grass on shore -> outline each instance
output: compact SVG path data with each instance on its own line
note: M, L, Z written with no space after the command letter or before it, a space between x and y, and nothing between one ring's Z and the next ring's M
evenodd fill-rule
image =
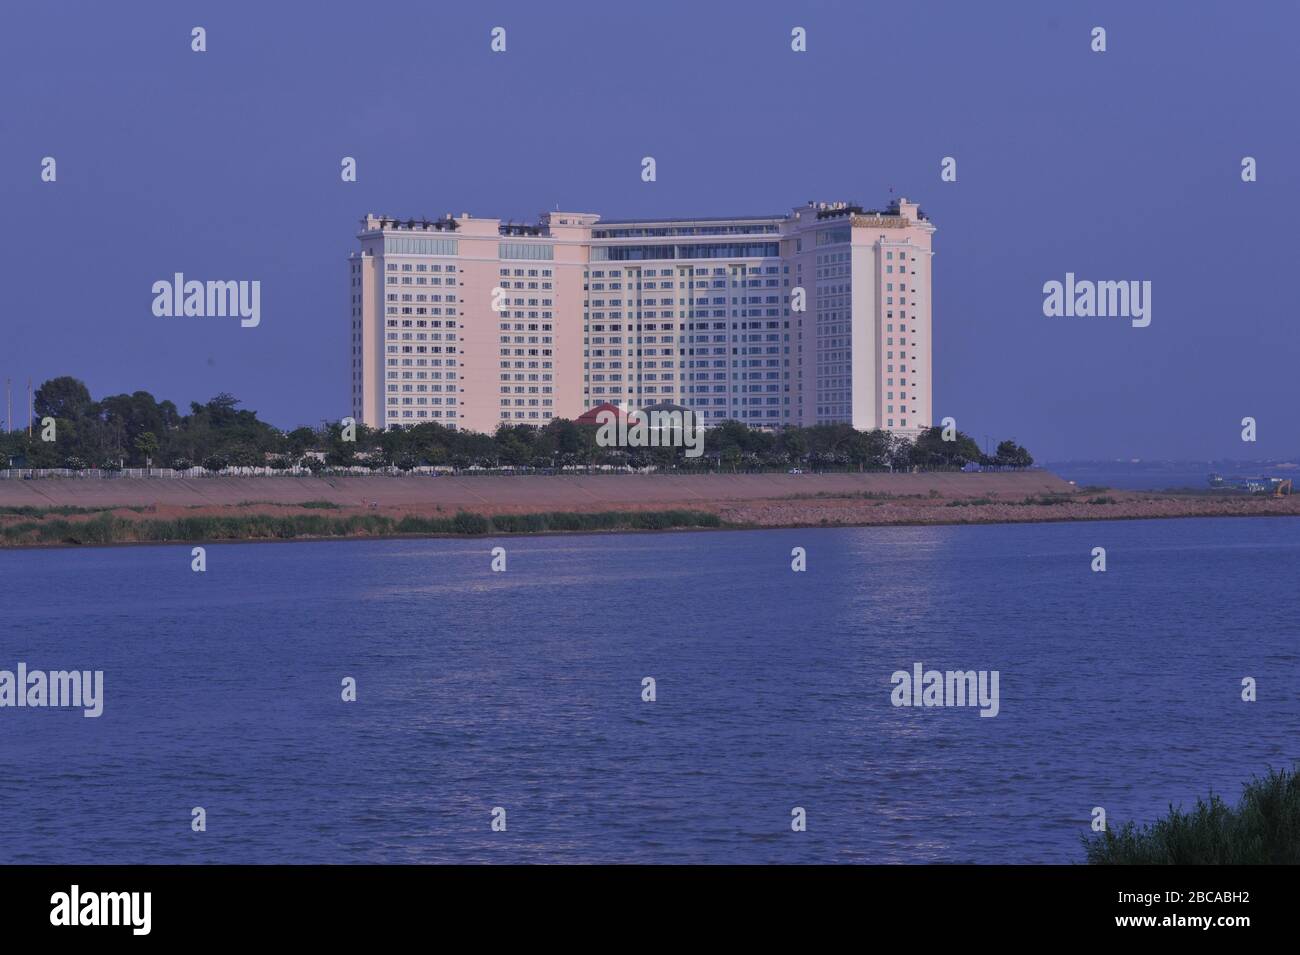
M938 492L932 491L928 494L900 494L888 492L868 491L819 491L815 492L784 495L771 500L794 501L800 500L851 499L858 499L878 501L910 500L931 498L938 496Z
M136 513L147 513L156 511L156 505L128 505L116 504L97 506L55 505L41 507L29 505L11 506L0 506L0 517L29 517L41 519L51 516L60 516L104 514L114 511L128 511ZM245 507L262 505L273 506L298 507L305 509L341 509L342 505L326 500L309 500L294 504L290 503L281 504L271 501L242 501L236 506ZM211 505L203 504L185 505L189 509L199 509Z
M40 518L51 515L58 515L65 516L74 515L95 514L115 509L129 510L138 513L142 513L152 509L146 506L85 507L70 505L60 505L45 507L39 507L28 505L21 506L0 506L0 516L24 516Z
M1271 769L1263 778L1256 777L1244 786L1242 797L1234 808L1229 806L1217 795L1211 794L1208 800L1198 799L1195 808L1188 813L1171 806L1168 814L1154 823L1140 828L1130 821L1115 832L1108 831L1083 839L1089 864L1170 864L1175 865L1276 864L1300 864L1300 772Z
M107 513L80 523L61 519L21 522L0 528L0 544L11 546L38 544L105 544L129 542L182 542L212 540L287 540L297 538L359 537L401 535L476 535L525 533L552 531L655 530L685 527L721 527L722 521L716 514L685 510L577 513L556 512L491 516L462 512L448 518L408 516L397 519L375 513L338 517L316 514L292 515L195 516L172 519L129 520Z
M946 507L980 506L997 504L1008 506L1053 506L1074 503L1079 503L1081 499L1065 494L1053 493L1046 493L1038 495L1028 496L1020 500L1000 499L988 497L960 498L948 501ZM1095 498L1085 501L1090 504L1114 503L1113 499L1107 498Z

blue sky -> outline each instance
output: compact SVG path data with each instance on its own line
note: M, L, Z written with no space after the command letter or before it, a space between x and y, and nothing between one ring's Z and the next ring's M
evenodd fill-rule
M1043 458L1300 456L1294 286L1300 133L1295 118L1297 9L1293 2L523 3L399 2L283 4L220 1L8 4L0 14L0 202L8 224L0 243L6 294L0 314L0 377L80 376L97 396L142 388L183 405L226 390L285 428L347 414L347 256L365 211L420 217L462 211L523 220L557 204L614 217L779 212L809 199L852 199L872 207L900 194L918 200L935 224L935 410L974 435L1013 436ZM179 270L193 277L262 281L262 325L153 317L151 284ZM1082 278L1152 281L1152 325L1140 330L1121 320L1044 318L1042 284L1070 271ZM340 157L358 158L359 182L340 181ZM1258 444L1240 442L1240 419L1259 420ZM489 51L491 27L507 28L508 53ZM790 52L791 27L808 29L808 53ZM39 182L41 157L57 158L58 182ZM958 159L958 182L940 182L941 157ZM208 53L190 52L190 29L207 28ZM658 182L640 181L640 158L657 157ZM1241 182L1241 157L1258 159L1258 182ZM1107 53L1089 50L1092 27L1107 28Z

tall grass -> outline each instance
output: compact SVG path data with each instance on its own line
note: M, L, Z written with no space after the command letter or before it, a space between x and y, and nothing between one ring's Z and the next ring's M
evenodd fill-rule
M1043 494L1027 496L1019 503L1022 506L1051 506L1070 503L1072 499L1069 495L1054 493L1043 493Z
M1084 837L1085 851L1089 864L1173 864L1300 864L1300 772L1272 769L1264 777L1255 777L1244 786L1242 797L1234 808L1215 795L1199 800L1189 813L1171 806L1166 816L1140 828L1130 821L1117 830Z
M487 516L463 511L447 518L408 516L397 519L378 514L335 516L322 514L207 516L130 520L106 513L85 521L54 519L19 522L0 528L0 543L7 545L65 543L74 544L103 544L125 542L173 542L211 540L241 540L410 535L472 535L530 533L553 531L631 530L723 526L718 515L686 510L642 512L551 513Z
M28 505L0 507L0 516L28 516L40 518L49 515L78 515L103 513L116 509L127 510L139 513L151 510L150 506L138 505L134 506L122 505L115 505L95 507L87 507L68 505L57 505L45 507L40 507Z

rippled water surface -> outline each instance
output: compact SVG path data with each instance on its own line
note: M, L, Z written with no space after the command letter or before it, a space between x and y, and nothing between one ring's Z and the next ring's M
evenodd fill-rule
M104 670L104 715L91 720L72 710L0 708L0 862L1077 862L1092 807L1105 806L1111 820L1148 819L1213 789L1234 799L1249 775L1300 757L1300 520L1261 518L996 526L711 532L503 539L210 545L205 574L191 572L189 545L0 552L0 668ZM894 708L890 675L918 663L939 669L999 670L1000 713L990 720L973 708ZM508 571L492 573L489 549L507 547ZM1090 572L1090 551L1106 546L1109 571ZM1257 679L1259 702L1241 702L1241 679ZM207 832L190 831L191 807L207 809ZM808 572L790 571L794 546L808 551ZM357 679L358 702L340 700L343 677ZM807 832L790 831L794 806L808 811ZM507 831L491 832L491 810L506 808ZM655 677L658 700L642 703L642 679Z

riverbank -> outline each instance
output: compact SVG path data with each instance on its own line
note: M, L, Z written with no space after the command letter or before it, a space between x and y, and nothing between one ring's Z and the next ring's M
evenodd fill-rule
M0 482L0 547L141 542L511 534L689 528L748 528L997 523L1236 516L1300 516L1300 499L1218 494L1182 494L1078 488L1046 471L1012 473L645 475L141 479L51 479Z

